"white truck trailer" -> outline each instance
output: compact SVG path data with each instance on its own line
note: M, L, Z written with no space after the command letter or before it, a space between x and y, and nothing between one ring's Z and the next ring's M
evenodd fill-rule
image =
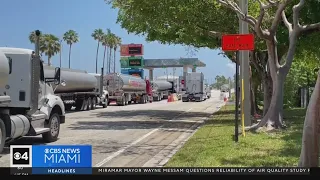
M65 123L65 113L63 101L59 97L54 94L54 89L46 83L53 82L58 86L60 82L60 69L56 67L54 78L46 79L44 76L43 65L39 55L39 41L40 31L36 31L37 39L35 53L33 50L16 48L10 48L6 47L0 48L0 151L1 153L6 143L13 141L24 136L34 136L42 134L43 139L47 142L52 142L58 139L61 124Z
M163 80L156 80L151 82L152 92L154 102L155 101L162 101L160 100L168 98L170 92L172 92L174 87L172 82L170 82Z
M57 95L63 100L65 107L65 111L70 111L74 106L77 111L82 110L80 111L94 110L96 107L96 105L100 105L104 108L106 108L108 104L108 95L107 91L103 91L103 87L101 82L103 81L103 75L97 74L93 74L87 73L87 71L64 68L61 68L61 83L66 85L64 86L56 86L52 84L53 87L56 88L55 93ZM45 77L52 77L54 73L54 67L45 65L44 67Z
M104 79L103 86L106 86L109 93L109 102L114 101L116 101L117 105L123 106L133 103L131 102L144 104L149 101L151 102L152 101L151 97L152 91L151 85L149 80L145 80L135 76L116 73L110 73L106 75L105 75Z
M185 84L186 86L186 90L185 94L182 95L182 100L183 102L194 101L198 102L206 100L207 97L205 96L207 95L205 90L204 77L203 73L193 72L186 74L186 80Z

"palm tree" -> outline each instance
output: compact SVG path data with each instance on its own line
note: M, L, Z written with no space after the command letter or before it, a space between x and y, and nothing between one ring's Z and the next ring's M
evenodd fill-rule
M113 46L114 50L113 48L114 52L114 70L113 70L115 73L116 65L116 54L117 48L121 45L121 41L122 41L120 37L116 36L115 35L114 48Z
M79 42L79 37L77 32L73 30L71 30L67 31L65 34L64 32L63 38L64 42L65 40L66 42L69 46L69 69L70 67L70 62L71 52L72 44L74 44L78 42Z
M115 34L111 33L109 37L109 72L111 72L111 66L112 52L113 47L114 49L115 41Z
M102 42L103 47L104 45L104 49L103 62L103 69L105 72L105 59L106 55L105 57L106 53L106 52L108 48L108 36L105 34L103 37Z
M112 44L112 34L110 29L107 29L106 38L106 43L108 48L107 49L107 56L108 54L107 59L108 68L107 72L110 73L111 71L111 65L110 67L111 63L111 55L110 55L112 47L111 48Z
M96 73L98 73L98 59L99 45L104 35L103 30L101 29L95 29L91 36L95 39L94 40L98 41L98 43L96 55Z
M51 58L60 51L60 45L59 38L51 34L44 34L43 37L43 47L45 47L45 49L43 49L46 56L48 56L48 64L50 67L51 63Z

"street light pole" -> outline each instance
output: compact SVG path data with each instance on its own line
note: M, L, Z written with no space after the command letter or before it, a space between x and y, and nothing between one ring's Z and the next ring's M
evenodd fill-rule
M60 67L61 69L62 57L62 40L60 40Z
M251 126L251 119L250 114L251 116L250 95L250 89L249 84L250 86L249 77L249 70L250 72L249 65L249 51L245 50L247 51L240 51L240 67L241 81L240 85L241 89L241 112L242 126ZM248 34L249 32L248 24L245 22L239 19L239 34ZM239 1L239 6L243 14L248 14L248 0L243 0Z

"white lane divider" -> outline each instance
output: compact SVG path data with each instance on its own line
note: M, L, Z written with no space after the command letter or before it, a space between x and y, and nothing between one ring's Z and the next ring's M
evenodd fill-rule
M104 159L100 162L95 165L94 167L100 167L102 166L108 162L122 153L129 148L135 145L143 140L152 134L159 130L159 128L162 128L160 127L158 128L153 130L141 137L132 143L128 145L114 153L110 156Z
M161 126L151 131L138 139L132 143L122 148L116 152L104 159L100 162L95 165L94 167L100 167L107 163L108 162L121 154L126 150L131 147L137 144L148 137L149 136L151 135L163 127L164 125ZM174 120L183 114L192 110L194 108L191 108L189 109L183 113L180 114L176 116L171 120L169 120L169 122Z

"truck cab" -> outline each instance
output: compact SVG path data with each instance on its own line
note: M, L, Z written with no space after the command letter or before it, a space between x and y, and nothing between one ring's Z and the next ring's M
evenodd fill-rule
M65 113L63 101L58 96L54 95L54 90L48 83L53 82L58 85L60 82L60 68L56 69L55 77L49 78L44 78L43 63L39 55L36 55L34 51L29 49L14 48L4 47L0 47L0 53L2 58L4 57L7 59L9 70L6 82L0 82L0 83L4 83L2 87L0 84L0 95L10 97L10 100L6 103L0 103L0 153L4 146L4 142L10 142L15 140L24 136L36 136L42 134L43 139L47 142L52 142L57 140L60 129L60 124L65 123Z

